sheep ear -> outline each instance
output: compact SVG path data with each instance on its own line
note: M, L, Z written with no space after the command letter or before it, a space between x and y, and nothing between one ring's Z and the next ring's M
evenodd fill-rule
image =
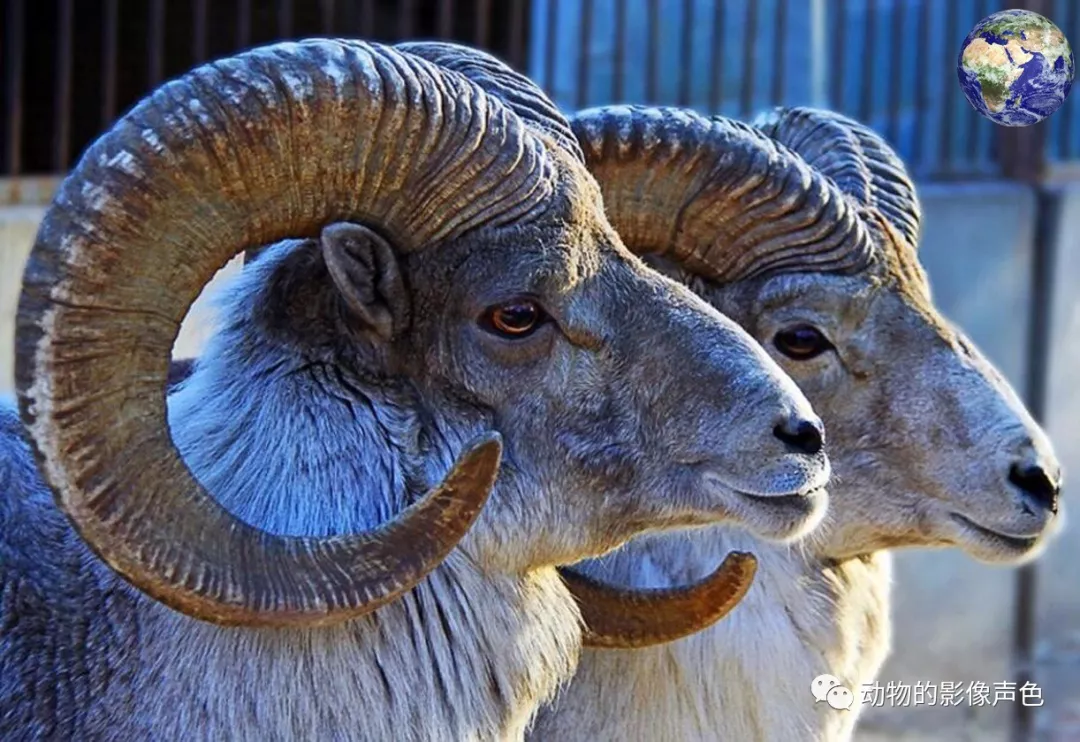
M322 254L330 274L344 300L360 321L374 331L385 341L391 341L407 326L409 317L409 302L404 282L396 255L389 243L369 228L354 223L335 223L324 228L320 238Z

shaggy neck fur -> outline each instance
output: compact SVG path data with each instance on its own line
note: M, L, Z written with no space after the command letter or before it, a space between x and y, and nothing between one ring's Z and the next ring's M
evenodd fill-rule
M729 616L707 630L671 644L640 650L585 650L573 683L538 718L530 740L658 740L746 742L827 742L850 739L859 711L839 711L813 700L810 681L822 673L832 674L853 691L858 705L860 684L872 681L887 656L890 643L889 614L890 557L885 551L838 563L803 552L800 546L769 545L743 532L709 527L678 536L663 535L640 537L604 560L589 562L583 571L619 584L653 587L683 584L704 576L731 550L753 551L759 561L758 577L747 596Z
M0 558L0 737L85 739L388 740L500 740L521 738L534 710L571 676L580 646L579 613L553 568L515 574L488 572L470 556L468 540L411 593L372 614L338 627L303 630L224 628L190 619L136 593L92 556L56 508L35 472L15 461L0 462L0 479L27 480L0 491L0 527L5 532ZM305 363L283 351L262 347L246 318L236 317L214 341L194 374L170 399L170 424L174 439L193 473L224 506L251 523L277 533L323 535L369 529L399 512L406 502L449 469L455 449L389 392L363 386L334 365ZM20 490L33 495L17 503L6 493ZM262 359L257 367L239 365L241 357ZM418 438L424 441L425 457L416 454Z

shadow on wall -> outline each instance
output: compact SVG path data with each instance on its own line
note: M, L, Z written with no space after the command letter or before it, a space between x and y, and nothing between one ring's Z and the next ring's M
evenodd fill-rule
M946 315L963 327L1016 388L1023 388L1034 209L1032 194L1022 187L1002 184L927 186L920 189L925 216L921 255L931 277L935 300ZM877 681L883 686L891 682L934 684L984 682L989 685L1010 679L1011 626L1014 571L982 566L954 551L922 551L897 554L894 599L894 652ZM1080 562L1080 538L1059 538L1042 562L1038 605L1040 653L1050 663L1037 674L1046 704L1039 712L1039 725L1060 730L1047 740L1080 739L1080 588L1074 566ZM1080 471L1080 390L1072 377L1080 363L1080 298L1074 288L1080 281L1080 186L1067 195L1059 244L1051 369L1049 428L1067 471ZM926 742L966 739L1005 742L1012 704L973 706L964 697L958 705L928 704L915 707L909 695L906 705L897 701L866 710L856 740L918 740ZM13 322L23 265L44 209L38 206L0 207L0 395L12 393ZM220 272L188 314L173 353L179 357L194 356L215 328L208 295L220 288L222 279L240 269L239 257ZM1071 737L1063 731L1070 718L1077 725Z

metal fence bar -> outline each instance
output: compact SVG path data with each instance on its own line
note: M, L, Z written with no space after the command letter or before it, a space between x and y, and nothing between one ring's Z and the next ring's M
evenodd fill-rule
M916 60L915 81L915 98L914 137L912 145L912 162L914 167L921 171L923 163L925 126L925 121L930 112L928 84L926 86L929 51L930 11L930 0L921 0L918 16L915 36L919 43L925 43L927 48L920 49L915 56Z
M476 26L474 40L476 46L480 47L484 47L488 44L489 36L489 27L491 11L491 0L476 0L475 8L476 18Z
M164 80L164 56L165 0L151 0L149 23L150 27L148 37L149 45L148 54L149 86L154 88Z
M755 63L754 44L752 40L757 36L757 18L758 2L748 2L746 11L745 32L742 39L743 58L742 63L742 81L740 95L740 115L745 118L751 115L753 107L755 74Z
M1031 291L1031 301L1027 336L1027 375L1025 389L1025 402L1033 418L1040 424L1045 424L1051 322L1053 311L1053 280L1054 250L1061 209L1061 194L1040 184L1036 189L1036 208ZM1015 581L1013 656L1017 687L1036 680L1034 663L1037 628L1037 563L1019 567ZM1027 742L1033 738L1035 709L1024 704L1015 704L1012 726L1012 742Z
M722 51L725 32L725 7L723 2L717 2L714 6L710 51L712 56L710 67L709 98L709 106L712 113L720 113L723 99L723 73L724 69Z
M579 25L579 55L576 98L575 107L580 110L587 105L588 99L589 81L591 69L589 63L589 48L592 34L593 4L592 0L581 0L582 4L581 8L582 13Z
M866 0L863 39L863 51L862 62L859 66L862 74L858 118L864 123L869 123L873 112L872 107L873 102L875 61L879 55L873 51L872 47L876 34L876 0Z
M412 36L414 13L414 4L413 0L397 0L398 15L397 32L400 37L404 39Z
M68 170L71 112L72 72L74 10L73 0L59 0L57 47L57 81L54 106L54 123L53 170L59 174Z
M359 35L365 38L369 38L374 35L375 27L375 13L374 0L361 0L360 5L360 12Z
M615 5L614 28L615 37L614 44L613 96L615 101L622 101L624 96L626 33L626 3L617 1Z
M896 147L899 142L899 129L902 99L902 67L900 63L900 52L903 47L906 4L898 1L893 3L890 25L890 43L888 53L884 55L889 72L887 129L886 134L886 140Z
M524 0L510 0L510 19L509 60L512 66L520 70L525 68L525 45L524 41L525 29L525 17Z
M1077 147L1076 137L1074 135L1074 117L1077 106L1077 97L1075 91L1070 96L1071 100L1066 100L1059 113L1061 117L1059 133L1059 141L1058 151L1060 159L1069 159L1080 156L1080 151ZM1080 53L1080 49L1075 48L1080 42L1080 10L1077 6L1076 0L1069 0L1063 3L1064 8L1061 20L1061 28L1074 47L1074 56Z
M692 78L693 62L693 30L694 0L683 0L682 7L682 18L679 81L678 105L688 107L691 103L691 92L690 87Z
M5 21L6 33L5 45L7 49L6 62L6 88L5 115L7 122L6 162L8 170L11 175L21 174L22 136L22 95L25 10L23 0L9 0Z
M555 29L558 19L558 0L547 0L546 31L544 69L542 88L550 95L554 95L555 79L554 81L557 33Z
M198 64L206 60L207 56L207 46L208 42L207 37L208 30L207 25L207 0L194 0L193 17L193 50L194 62Z
M336 27L336 11L335 0L320 0L321 22L322 33L327 36L333 35Z
M952 143L953 123L955 108L955 91L958 85L952 75L942 74L942 92L941 143L938 166L942 172L947 173L953 171L952 154ZM942 64L947 65L942 69L949 70L955 64L953 44L949 42L956 36L957 20L957 3L953 0L946 0L945 5L945 17L944 30L945 34L944 57Z
M832 43L832 53L830 63L831 77L829 95L829 103L832 108L840 113L844 111L844 103L843 73L845 69L844 60L844 54L846 50L846 37L847 5L846 0L837 0L830 6L834 9L835 16L831 25L835 33L835 37Z
M651 103L656 102L657 92L657 63L659 39L659 21L658 0L648 0L648 32L647 55L646 100Z
M237 31L237 38L239 49L245 49L251 45L251 0L239 0L238 4Z
M440 37L446 39L451 38L453 30L453 0L440 0L437 12L437 32Z
M277 34L279 38L284 39L292 38L293 34L293 9L291 0L278 0L277 25Z
M117 62L118 52L119 0L106 0L104 8L101 69L102 75L102 99L100 127L103 129L110 125L116 116L117 108Z
M785 61L786 52L787 18L788 4L786 0L776 0L774 19L774 56L772 70L772 78L770 96L770 104L774 106L781 104L784 100L786 66Z

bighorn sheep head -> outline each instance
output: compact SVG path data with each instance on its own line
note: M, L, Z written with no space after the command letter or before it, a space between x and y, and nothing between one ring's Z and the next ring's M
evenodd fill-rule
M828 471L819 422L794 384L747 334L681 286L648 269L628 252L603 216L599 188L573 153L516 113L508 96L416 55L375 44L317 40L268 46L205 65L152 93L91 146L63 184L44 221L27 265L18 313L16 370L21 412L57 501L95 552L140 590L189 615L229 625L320 625L367 613L410 589L459 543L487 566L519 572L595 556L646 529L728 520L744 522L771 536L802 532L820 516ZM384 389L421 421L425 437L400 444L418 458L430 450L460 451L456 464L430 456L416 480L443 483L372 533L324 538L276 535L247 525L222 508L188 471L169 437L163 391L170 349L186 310L215 271L241 250L272 244L241 284L253 342L287 350L299 369L316 363Z
M916 257L920 211L914 188L900 160L876 133L840 115L812 109L778 109L754 127L718 117L709 120L683 110L616 107L583 112L572 122L590 168L601 184L609 217L629 247L693 288L721 311L738 320L796 380L826 421L835 477L830 489L834 504L824 526L810 537L827 556L839 558L899 545L956 545L985 562L1013 562L1033 556L1054 528L1061 474L1048 440L995 368L932 305L927 278Z

